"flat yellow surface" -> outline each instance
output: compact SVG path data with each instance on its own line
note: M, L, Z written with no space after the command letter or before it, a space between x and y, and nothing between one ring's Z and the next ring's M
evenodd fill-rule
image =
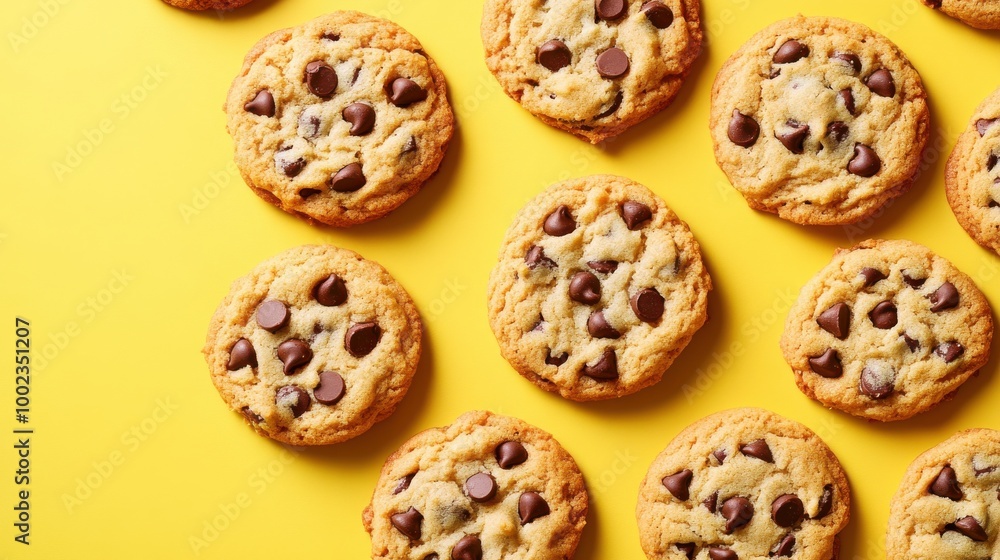
M234 13L187 13L156 1L10 0L0 3L3 196L0 200L0 346L7 355L0 379L0 558L35 559L92 558L367 558L370 542L359 521L384 459L411 435L476 407L518 416L551 432L576 457L587 479L593 507L577 559L642 559L634 513L638 484L652 459L681 428L712 411L746 405L768 407L816 430L837 453L850 477L855 503L841 558L881 559L889 502L907 465L916 455L962 428L1000 426L997 357L952 400L910 421L878 426L823 408L799 393L777 347L786 311L801 286L840 248L868 237L907 238L928 245L971 275L994 304L1000 304L1000 258L978 247L957 224L944 198L943 162L975 106L998 85L1000 34L976 31L909 0L814 2L790 0L706 0L703 12L708 44L674 105L601 150L541 124L504 95L483 64L479 31L481 2L474 0L262 0ZM659 385L614 402L576 404L543 392L518 376L500 356L486 321L485 288L502 237L516 211L531 197L556 180L594 173L617 173L647 184L688 222L701 244L716 287L710 298L710 320ZM348 230L317 229L284 214L252 195L235 171L221 103L248 47L269 32L343 7L389 17L415 34L446 73L460 127L439 175L417 196L384 220ZM930 90L933 130L924 168L914 188L875 221L848 228L804 228L750 210L714 163L707 126L711 82L726 57L761 27L801 11L809 15L836 15L864 23L892 38L909 56ZM224 406L210 382L200 351L209 317L233 281L263 259L298 244L327 242L350 248L385 265L412 294L426 323L425 353L412 389L394 416L352 442L324 448L292 450L255 435ZM29 422L15 422L15 318L30 320L32 363ZM30 429L30 485L15 485L16 429ZM17 491L29 491L30 546L15 542Z

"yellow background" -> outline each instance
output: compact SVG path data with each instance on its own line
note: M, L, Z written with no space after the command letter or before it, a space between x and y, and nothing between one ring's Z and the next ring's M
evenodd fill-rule
M879 426L824 409L798 392L777 347L788 303L838 248L868 237L907 238L928 245L971 275L995 305L1000 303L1000 259L975 245L958 226L945 201L943 163L976 105L999 84L1000 34L974 30L909 0L813 2L790 0L706 0L702 13L708 41L677 101L669 108L600 150L541 124L504 95L483 64L479 34L481 2L470 0L259 0L235 13L188 13L154 1L14 0L0 3L3 195L0 199L0 348L13 355L15 315L31 320L33 343L30 547L14 543L14 410L14 367L10 360L0 376L0 558L368 558L369 540L359 520L384 459L411 435L476 407L516 415L553 433L578 461L589 483L592 508L577 559L641 559L634 509L638 485L652 459L681 428L714 410L747 405L764 406L815 429L837 453L850 477L855 503L841 558L880 559L889 501L911 459L958 430L976 426L1000 428L997 357L951 401L909 421ZM687 221L700 241L716 287L709 300L710 320L659 385L615 402L576 404L543 392L521 378L501 359L486 320L485 285L505 229L518 209L543 188L561 178L615 172L647 184ZM390 17L416 35L445 71L460 126L440 173L420 194L384 220L344 231L314 228L278 211L252 194L234 171L221 103L247 49L264 34L342 7ZM724 59L760 27L798 12L851 18L884 33L904 50L922 75L931 100L932 132L924 170L912 190L872 223L850 228L802 228L750 210L714 163L707 126L710 84ZM210 383L200 351L209 317L232 281L269 256L299 244L326 242L350 248L386 266L415 298L426 325L425 353L411 391L393 416L353 442L293 452L252 433L221 401Z

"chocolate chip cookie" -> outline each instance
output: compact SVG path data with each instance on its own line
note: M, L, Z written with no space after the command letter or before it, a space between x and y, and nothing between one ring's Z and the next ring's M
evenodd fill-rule
M949 158L946 170L946 191L949 203L960 224L978 244L1000 254L1000 163L1000 88L989 96L976 110L967 128L960 137Z
M520 374L542 388L574 400L605 399L627 395L657 382L707 318L707 296L713 285L702 261L699 246L688 228L659 198L644 186L623 177L600 175L574 179L553 185L530 202L518 213L502 244L498 263L491 274L488 290L490 323L503 355Z
M311 221L337 226L348 226L373 220L392 211L417 192L437 170L453 133L454 119L447 97L444 76L416 39L395 23L356 12L334 12L293 28L277 31L260 40L250 51L226 99L227 127L235 142L235 160L245 181L259 196L283 210Z
M265 261L235 283L213 316L204 350L213 383L228 406L240 414L259 433L279 441L297 445L333 444L355 437L390 415L408 390L421 353L422 324L409 294L379 265L345 249L319 245L294 248Z
M551 435L520 420L480 411L465 413L449 426L426 430L407 441L384 464L369 506L363 511L363 523L372 540L372 559L469 560L496 559L571 560L587 520L588 498L582 475L573 459Z
M927 410L947 398L987 362L993 331L990 305L972 280L946 260L920 245L906 241L868 240L849 250L838 250L832 261L805 286L790 311L781 340L782 353L793 371L798 388L823 404L857 416L880 421L902 420Z
M800 224L828 225L855 223L872 215L891 199L908 190L916 173L929 132L929 110L921 79L902 52L887 39L863 25L835 18L801 16L772 24L754 36L728 59L717 75L712 92L710 126L717 163L753 209L779 214L781 218Z
M173 6L189 10L201 11L206 10L226 10L238 8L251 2L253 0L162 0L166 3Z
M625 130L668 106L676 95L701 50L702 36L699 0L601 0L570 2L539 2L532 0L487 0L484 7L481 31L488 66L508 95L544 122L596 144Z
M887 560L983 560L1000 558L1000 432L988 429L972 429L960 433L922 454L910 465L892 502L886 542Z
M654 461L642 483L636 512L642 548L649 559L747 560L761 558L787 558L821 560L836 558L839 547L838 534L849 524L851 496L847 481L838 459L820 438L806 427L764 409L744 408L720 412L699 420L679 433Z
M1000 29L1000 1L996 0L922 0L925 5L938 10L971 26L982 29Z

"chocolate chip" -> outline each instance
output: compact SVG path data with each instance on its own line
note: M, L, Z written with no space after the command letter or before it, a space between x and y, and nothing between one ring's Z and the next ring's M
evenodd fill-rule
M894 97L896 90L893 78L890 72L883 68L872 73L864 82L874 94L884 97Z
M411 136L404 145L401 154L405 154L409 153L414 152L418 149L418 146L415 137Z
M267 300L258 307L256 314L256 321L260 327L272 333L276 332L284 327L288 324L290 317L290 312L286 305L282 302L277 300Z
M867 267L861 270L860 274L864 277L865 280L864 287L870 287L882 280L886 279L888 276L875 268Z
M849 162L847 168L850 173L863 177L870 177L878 173L881 167L881 160L871 148L865 145L859 143L855 145L855 151L853 157Z
M771 513L772 520L779 526L785 528L790 528L799 524L804 516L804 506L802 501L794 494L783 494L777 498L772 502Z
M740 451L745 455L759 459L768 463L773 463L773 455L768 445L764 439L758 439L740 447Z
M563 353L557 356L553 356L550 349L547 354L545 361L545 363L549 365L560 366L566 362L568 358L568 353Z
M302 340L296 339L290 339L281 343L277 349L277 356L283 362L284 366L283 370L286 375L292 375L296 369L305 365L312 359L313 354L308 344Z
M919 341L915 339L910 337L908 334L904 333L902 337L905 343L911 352L915 352L920 346Z
M653 0L643 3L639 11L644 14L652 25L659 29L664 29L669 27L672 23L674 16L670 8L660 1Z
M742 113L737 109L734 109L728 128L727 134L729 139L735 144L744 147L748 148L755 144L759 136L760 128L756 120L749 116Z
M617 339L621 337L621 333L612 326L607 320L603 311L594 311L589 317L587 323L587 328L590 335L595 338Z
M398 107L404 108L414 103L425 100L427 96L427 92L411 79L399 77L393 80L390 86L389 99L392 104Z
M838 97L842 100L847 111L853 116L857 115L855 102L853 94L851 90L848 88L842 90L838 92Z
M609 116L613 114L617 111L621 104L623 100L623 94L620 90L614 98L608 108L598 114L593 118L600 119Z
M522 526L531 522L550 513L549 507L546 501L536 492L525 492L520 497L518 503L518 512Z
M319 374L319 383L313 390L313 397L320 403L326 405L333 405L340 401L344 395L346 388L344 379L340 374L332 371L324 371Z
M316 60L307 64L305 70L305 81L309 90L315 95L321 97L328 97L336 90L338 83L338 78L336 73L332 67L325 62Z
M693 476L693 472L689 469L685 469L672 475L665 476L661 481L662 485L675 497L681 501L685 501L689 499L689 489Z
M312 139L319 137L321 126L321 122L318 116L303 113L299 118L298 129L301 136Z
M987 161L986 167L987 171L992 171L997 164L998 160L998 156L994 154L990 154Z
M909 286L914 289L918 289L926 282L926 278L917 278L909 276L905 271L901 273L903 281Z
M817 512L811 519L817 520L827 516L832 511L833 499L833 487L830 483L824 486L823 491L818 503Z
M630 304L633 311L640 320L648 323L652 323L660 319L664 311L664 298L654 288L646 288L634 294L630 300Z
M560 205L546 217L543 223L543 231L549 235L557 237L564 236L574 231L577 225L566 205Z
M465 485L466 492L470 499L478 503L484 503L490 501L496 496L498 488L496 481L489 473L477 473L467 479Z
M774 63L781 64L796 62L802 58L808 56L809 50L807 46L793 39L785 42L781 46L775 53L772 59Z
M275 103L272 95L268 90L265 89L258 91L254 98L243 106L246 111L259 116L273 117L275 113Z
M825 378L839 378L843 373L842 365L837 351L829 347L822 355L808 358L808 362L812 371Z
M362 136L368 134L374 127L376 114L374 110L369 104L357 102L349 105L342 111L342 118L351 124L351 128L349 132L350 136Z
M481 539L475 535L467 535L458 541L452 550L451 557L454 560L481 560L483 555Z
M619 264L617 261L611 260L603 260L601 261L590 261L587 263L588 267L597 272L605 274L610 274L616 271Z
M303 158L299 158L292 161L283 161L281 164L283 173L290 178L296 177L304 169L306 162Z
M366 177L364 176L362 167L359 163L355 162L347 165L342 168L328 180L328 184L334 191L341 192L351 192L356 191L361 188L366 184Z
M541 246L533 245L526 254L525 261L530 270L542 266L548 268L554 268L557 266L554 261L545 256L544 251Z
M959 293L954 285L950 282L946 282L928 297L932 305L931 311L938 312L954 308L959 304Z
M324 279L318 282L313 286L312 295L315 300L322 305L330 307L339 305L345 302L348 296L346 285L344 280L336 274L331 274Z
M421 536L421 526L423 515L412 506L405 512L393 514L390 518L392 525L411 540L419 540Z
M592 305L598 303L601 298L601 287L599 279L593 273L585 271L581 271L574 274L570 281L569 290L569 295L572 300L588 305Z
M928 488L929 492L934 495L947 498L953 501L960 501L963 497L963 493L960 488L955 471L949 464L940 471L938 475Z
M888 299L877 304L869 313L869 317L872 323L876 328L883 329L889 329L895 326L898 322L896 306Z
M730 534L749 523L753 517L754 511L753 505L747 498L738 496L727 499L723 502L720 511L722 515L726 520L725 529L725 534Z
M614 20L619 18L625 14L627 10L627 5L625 0L595 0L595 9L598 17L605 20Z
M513 441L507 441L502 443L495 448L494 455L501 469L507 470L524 463L528 458L528 454L523 444Z
M611 47L597 56L596 63L597 69L600 75L606 78L617 78L623 76L629 68L629 61L628 57L624 51L616 47Z
M695 543L675 543L674 546L684 554L689 560L693 560L696 549Z
M860 380L860 391L864 394L876 400L884 399L892 394L894 390L895 372L889 365L880 364L874 365L866 365L863 369Z
M408 489L416 473L410 473L401 478L398 482L392 493L394 496Z
M536 61L550 71L555 72L571 64L572 54L566 44L558 40L549 40L540 46L536 53Z
M935 348L934 354L943 359L946 363L950 363L956 360L963 355L965 350L963 346L956 341L951 341L942 343Z
M775 133L776 138L791 152L797 154L803 153L804 149L804 142L809 134L809 126L793 120L787 120L785 126L791 128L781 133Z
M852 68L855 73L859 73L863 67L859 57L855 54L851 53L838 52L834 52L831 58L841 61L845 63Z
M632 200L628 200L623 203L620 208L620 213L628 229L633 231L642 227L646 221L651 220L652 216L652 211L648 205Z
M366 322L353 324L347 331L345 335L344 346L352 356L359 358L368 355L375 347L379 341L381 336L381 328L375 322Z
M594 365L585 364L582 370L582 374L597 380L612 380L618 378L617 359L615 352L612 348L605 348L599 360Z
M986 133L990 127L998 122L1000 122L1000 118L995 118L993 119L978 119L976 122L976 128L982 138Z
M245 338L239 338L230 350L230 355L226 370L233 371L238 370L246 366L257 367L257 359L254 347L250 341Z
M308 393L303 389L295 385L287 385L278 389L275 396L275 401L276 405L289 407L295 419L304 414L309 407L310 403L310 399Z
M851 313L850 309L845 303L841 302L833 305L819 315L817 322L820 327L840 340L846 339L849 333Z
M828 125L826 135L832 138L839 143L846 139L849 133L849 129L846 123L839 121L833 121Z
M770 552L770 557L791 557L793 553L796 541L794 535L790 534L787 534L773 546Z
M727 453L725 449L717 449L712 454L718 461L720 465L724 463L727 457Z
M710 513L716 513L717 509L718 495L718 491L715 491L704 500L703 499L702 505L708 509Z
M330 32L326 32L321 35L321 39L332 41L338 41L340 39L340 35L336 33Z
M298 191L299 196L304 200L321 193L321 191L316 189L308 188L303 188Z
M240 411L241 413L247 421L255 424L259 424L264 421L263 417L262 417L247 406L243 406Z
M958 520L951 524L946 525L945 531L955 531L960 533L977 542L983 542L988 540L988 535L980 523L973 516L967 516Z
M728 548L722 547L709 547L709 558L712 560L738 560L738 554L734 551Z

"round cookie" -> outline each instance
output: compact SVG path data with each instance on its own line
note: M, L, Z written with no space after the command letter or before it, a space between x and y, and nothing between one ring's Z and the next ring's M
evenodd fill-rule
M987 362L993 332L992 313L986 298L969 277L923 246L907 241L867 240L849 250L837 250L832 261L805 285L789 312L780 346L801 391L827 406L875 421L902 420L927 410L949 397Z
M980 560L1000 558L1000 432L988 429L971 429L957 434L919 456L909 467L892 501L886 541L886 560Z
M253 0L162 0L166 3L173 6L189 10L201 11L206 10L226 10L238 8L251 2Z
M958 221L971 237L981 245L1000 254L1000 163L1000 88L991 94L976 110L967 128L959 138L949 158L946 169L946 192L949 203Z
M549 433L517 419L475 410L461 416L449 426L427 430L411 438L385 462L370 503L362 514L365 528L372 538L372 559L417 560L449 559L462 560L568 560L573 557L586 522L588 498L584 480L574 460Z
M699 14L700 0L603 0L543 3L532 0L486 0L481 29L487 65L508 95L545 123L597 144L664 109L672 102L701 50L702 36Z
M892 42L861 24L834 18L800 16L777 22L757 33L728 59L719 72L712 89L710 127L717 162L735 188L743 195L749 206L800 224L827 225L855 223L871 216L887 202L910 188L929 134L929 109L920 77L904 55Z
M641 485L636 512L642 548L649 559L729 560L767 558L794 558L798 560L830 560L838 555L840 534L850 519L850 489L838 459L818 436L802 425L760 408L743 408L720 412L699 420L679 433L654 461Z
M707 296L713 285L702 261L699 246L687 226L649 189L629 179L606 174L569 180L550 187L523 207L506 233L488 288L489 321L505 359L522 375L543 389L580 401L612 398L627 395L657 382L707 318Z
M922 0L925 5L938 10L971 26L982 29L1000 29L1000 0Z
M258 433L279 441L297 445L319 445L341 442L356 436L390 415L408 390L421 354L422 323L409 294L379 265L343 248L316 245L293 248L261 263L246 276L236 281L211 320L204 352L213 383L228 406L241 414Z
M437 171L454 130L454 118L447 98L445 78L414 36L392 22L358 13L342 11L323 16L297 27L277 31L260 40L250 51L226 99L227 127L235 142L235 160L246 183L262 198L288 212L308 220L336 226L348 226L373 220L392 211L413 195Z

